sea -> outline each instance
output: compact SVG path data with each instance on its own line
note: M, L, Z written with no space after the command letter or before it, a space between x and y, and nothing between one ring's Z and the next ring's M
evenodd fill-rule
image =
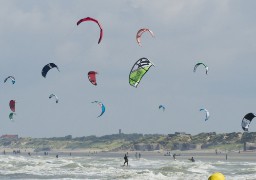
M195 180L207 180L209 176L215 172L220 172L225 175L226 180L256 180L256 152L232 152L215 154L213 150L213 153L177 152L176 160L173 159L172 153L163 155L165 154L161 152L156 152L150 153L141 151L141 152L137 152L137 157L136 156L136 152L128 152L129 166L123 166L124 160L124 153L99 152L87 153L74 153L50 152L47 156L42 153L33 153L29 156L27 153L15 154L9 153L0 155L0 179L78 179L109 180ZM187 160L194 156L195 162ZM138 153L140 153L142 157L138 158ZM56 156L58 153L58 159Z

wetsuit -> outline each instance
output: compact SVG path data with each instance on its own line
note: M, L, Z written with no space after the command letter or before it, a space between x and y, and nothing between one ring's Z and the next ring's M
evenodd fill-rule
M124 166L126 162L128 167L128 155L127 157L125 153L124 160L125 160L124 164Z

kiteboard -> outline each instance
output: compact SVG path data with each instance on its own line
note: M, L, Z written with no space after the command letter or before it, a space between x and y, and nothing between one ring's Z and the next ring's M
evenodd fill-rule
M126 166L128 165L119 165L122 167L127 168L132 167L130 165Z

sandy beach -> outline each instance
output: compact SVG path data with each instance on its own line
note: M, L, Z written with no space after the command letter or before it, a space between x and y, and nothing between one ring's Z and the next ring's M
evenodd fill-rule
M167 158L173 159L173 154L176 154L176 159L185 160L193 156L194 158L202 160L207 159L216 161L221 160L226 160L226 157L230 161L240 160L249 161L253 161L252 157L256 157L256 151L224 151L218 150L216 155L215 149L201 150L176 151L166 151L162 150L154 151L123 151L125 150L119 151L109 151L98 149L52 149L51 151L47 151L48 155L52 156L56 156L57 154L61 157L62 156L99 156L106 157L110 156L115 157L123 157L127 152L130 158L134 158L136 155L136 153L140 153L142 157L151 157ZM27 156L29 152L31 156L36 155L38 156L43 155L46 151L35 152L32 148L25 149L11 148L0 148L0 152L7 155L16 154L13 152L20 150L20 155Z

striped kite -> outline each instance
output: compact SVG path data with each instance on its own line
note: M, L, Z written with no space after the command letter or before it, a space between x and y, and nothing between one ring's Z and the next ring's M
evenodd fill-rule
M129 77L129 84L132 86L137 87L141 80L144 75L145 75L152 65L154 66L154 64L148 60L149 59L142 57L144 58L140 58L133 66L130 72Z

